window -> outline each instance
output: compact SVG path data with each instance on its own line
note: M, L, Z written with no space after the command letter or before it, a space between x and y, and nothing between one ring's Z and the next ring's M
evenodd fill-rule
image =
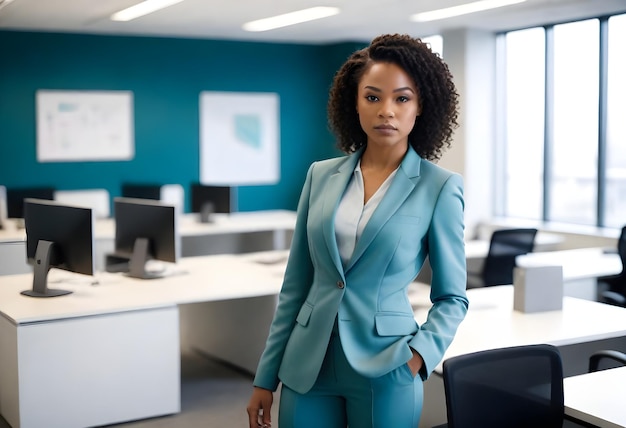
M597 202L598 129L599 83L599 20L587 20L554 26L554 61L553 96L554 102L550 165L548 210L546 219L557 221L588 225L596 225Z
M606 187L605 202L606 226L620 228L626 223L626 105L624 101L626 97L626 52L626 15L618 15L610 18L608 22L608 69L606 153Z
M626 81L622 76L626 75L626 14L606 18L593 19L508 32L500 37L504 46L503 89L499 94L503 108L503 129L498 146L504 151L504 166L499 174L505 184L496 205L504 216L620 228L626 223L626 110Z
M440 35L432 35L434 36L422 37L421 39L423 42L429 44L433 52L438 53L443 57L443 37Z
M543 153L544 141L545 43L545 33L543 27L507 33L506 37L506 67L505 134L507 145L504 155L505 168L501 172L505 174L504 208L508 216L536 219L540 219L542 214Z

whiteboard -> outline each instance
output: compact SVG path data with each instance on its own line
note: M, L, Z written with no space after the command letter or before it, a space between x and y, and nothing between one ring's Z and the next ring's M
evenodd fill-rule
M266 184L276 184L280 178L279 111L279 96L275 93L258 93L212 92L206 91L200 93L200 182L205 185L224 185L228 186Z
M37 161L42 162L93 161L130 160L134 157L133 93L129 91L76 91L38 90L36 94L37 118Z

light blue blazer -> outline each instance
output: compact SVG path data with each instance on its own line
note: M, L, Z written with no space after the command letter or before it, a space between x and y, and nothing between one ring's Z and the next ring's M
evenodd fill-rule
M440 362L467 310L466 285L466 262L464 248L463 185L461 177L421 158L413 149L409 148L389 188L364 229L351 259L343 268L335 236L334 222L336 210L362 152L313 163L308 171L297 210L297 219L287 266L276 312L254 381L255 386L275 390L281 381L290 388L304 394L313 386L322 364L336 318L341 342L348 361L355 370L364 376L372 378L381 376L406 363L412 356L410 346L420 353L426 363L419 375L425 380ZM418 326L406 290L422 267L427 256L432 268L431 299L433 303L426 322Z

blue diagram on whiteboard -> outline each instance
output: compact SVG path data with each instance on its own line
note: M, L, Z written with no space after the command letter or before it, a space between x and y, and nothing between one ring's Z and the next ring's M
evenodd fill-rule
M261 120L259 116L253 115L235 115L234 119L235 129L235 134L238 140L244 144L256 149L261 148Z

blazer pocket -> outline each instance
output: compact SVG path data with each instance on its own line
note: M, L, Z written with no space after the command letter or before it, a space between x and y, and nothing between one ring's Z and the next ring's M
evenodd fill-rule
M313 306L308 303L305 302L303 306L301 308L296 319L297 323L303 326L307 326L313 309Z
M388 314L378 313L375 317L376 332L381 336L402 336L415 334L418 330L418 325L412 314L402 314L398 313Z

